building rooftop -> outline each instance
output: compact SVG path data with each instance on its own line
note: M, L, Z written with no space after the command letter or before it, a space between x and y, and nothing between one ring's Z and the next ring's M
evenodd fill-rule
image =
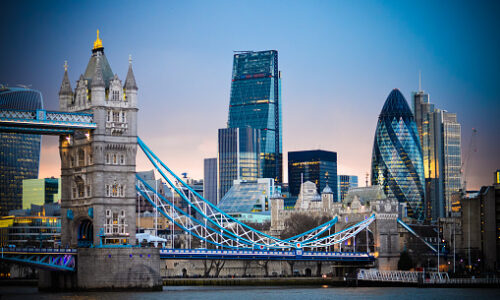
M380 114L380 117L389 117L393 118L394 117L398 118L403 117L409 117L413 118L413 114L406 100L401 92L397 89L393 89L387 98Z

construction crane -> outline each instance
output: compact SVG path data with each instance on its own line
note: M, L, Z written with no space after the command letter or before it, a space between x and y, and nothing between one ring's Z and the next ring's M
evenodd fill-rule
M462 179L463 181L462 185L463 193L466 194L467 183L468 175L470 167L469 164L471 157L473 153L477 152L476 144L476 140L477 130L474 128L472 128L472 131L468 149L461 167L463 176Z

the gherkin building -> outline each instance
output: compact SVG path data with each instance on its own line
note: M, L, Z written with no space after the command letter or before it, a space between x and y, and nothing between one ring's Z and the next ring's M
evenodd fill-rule
M425 183L423 168L422 152L420 144L418 132L413 114L409 107L407 102L402 94L398 89L393 89L389 95L379 116L376 130L372 156L372 170L371 179L372 185L381 185L387 196L396 198L401 203L406 203L407 211L409 217L420 220L424 220L424 210L423 210Z

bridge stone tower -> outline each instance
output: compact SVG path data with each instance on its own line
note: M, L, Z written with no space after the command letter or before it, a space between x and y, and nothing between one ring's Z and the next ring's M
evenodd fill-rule
M103 244L135 244L136 218L135 166L137 146L137 87L130 58L128 72L124 84L112 71L104 52L102 43L97 30L97 37L93 47L91 56L84 74L80 76L73 91L70 83L66 64L62 83L59 94L60 110L70 112L91 112L98 129L87 132L76 132L73 136L60 136L61 178L62 246L85 247L93 244L97 246L102 238Z

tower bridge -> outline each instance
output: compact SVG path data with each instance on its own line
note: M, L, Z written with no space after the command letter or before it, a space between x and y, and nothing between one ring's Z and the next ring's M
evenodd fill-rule
M2 249L2 259L33 265L41 268L40 288L94 289L99 288L157 288L161 286L160 259L205 260L249 260L324 261L373 265L377 255L385 259L400 255L391 227L396 228L397 214L381 210L368 212L351 224L335 218L308 231L287 239L282 239L257 230L235 219L205 199L182 180L137 136L138 92L130 58L127 75L123 83L112 71L107 59L98 33L87 67L72 89L66 64L59 94L59 112L40 110L26 111L0 110L0 131L60 135L61 179L61 244L64 249ZM161 249L136 246L136 198L139 193L164 217L187 233L201 240L208 249ZM161 176L180 197L184 208L164 197L136 175L136 161L137 145ZM371 253L367 247L365 253L326 250L347 241L362 232L374 231L378 234Z

